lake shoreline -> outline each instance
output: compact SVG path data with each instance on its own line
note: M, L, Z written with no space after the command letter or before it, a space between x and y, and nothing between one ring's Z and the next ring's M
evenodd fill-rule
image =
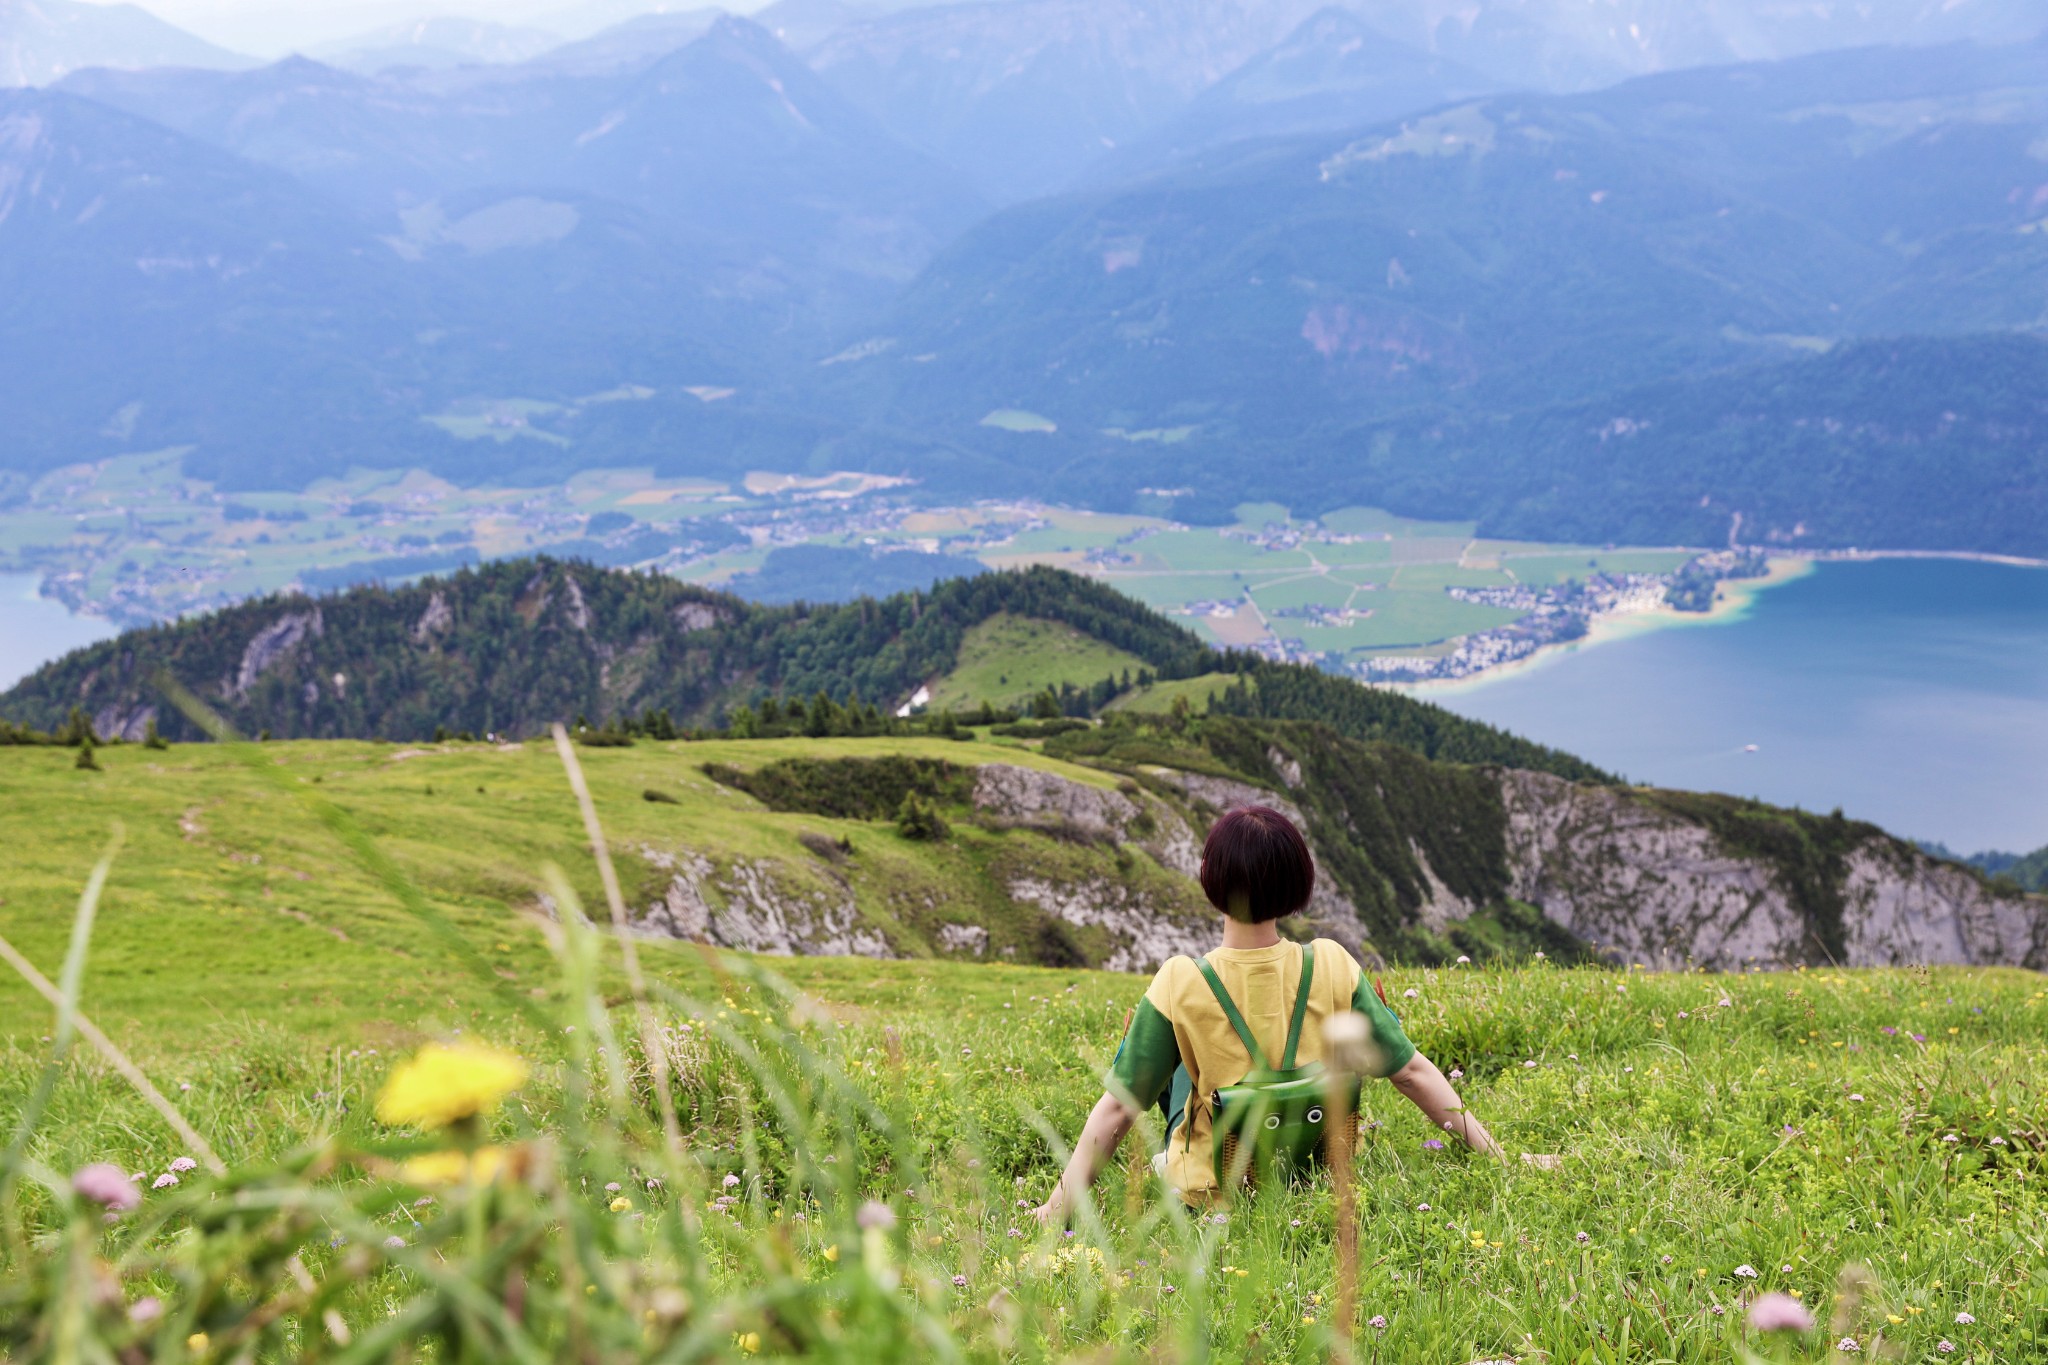
M1753 578L1723 580L1717 584L1713 605L1706 612L1682 612L1667 606L1648 611L1606 614L1590 621L1584 637L1546 645L1525 656L1460 678L1406 683L1375 682L1368 685L1388 688L1421 700L1467 692L1550 665L1577 652L1657 630L1729 623L1743 619L1759 596L1769 589L1811 574L1815 561L1806 555L1771 556L1766 574Z
M1788 587L1750 595L1764 606L1723 611L1724 630L1668 630L1651 620L1611 622L1601 639L1633 634L1626 647L1553 654L1547 666L1416 698L1578 756L1610 772L1663 787L1756 799L1811 811L1842 810L1905 836L1938 840L1958 849L2032 849L2048 841L2048 810L2041 802L2040 774L2048 767L2048 570L2034 566L1897 557L1898 562L1823 563L1797 555Z
M1545 666L1579 651L1664 628L1727 623L1743 619L1761 592L1805 576L1821 563L1866 563L1889 560L1946 560L2048 570L2048 559L1983 552L1923 550L1794 550L1766 550L1770 571L1755 579L1726 579L1718 583L1714 605L1705 613L1680 612L1670 608L1602 616L1589 621L1587 634L1579 639L1546 645L1528 655L1460 678L1402 682L1366 681L1368 686L1383 687L1423 700L1470 691ZM1734 548L1763 549L1753 545Z

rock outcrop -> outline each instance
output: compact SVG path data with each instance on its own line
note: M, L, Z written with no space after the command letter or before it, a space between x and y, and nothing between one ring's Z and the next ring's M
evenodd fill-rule
M228 695L238 699L245 698L258 679L306 638L319 636L323 630L323 613L317 608L286 613L251 637L246 645L233 681L227 689Z
M646 908L640 926L649 933L749 951L775 954L898 957L887 938L861 913L851 890L842 885L829 893L819 887L796 885L790 870L767 860L737 860L721 869L699 854L673 855L653 848L641 850L651 864L672 875L660 898Z
M1770 861L1724 846L1711 831L1619 788L1578 785L1535 772L1505 771L1499 779L1508 816L1507 851L1511 895L1537 907L1551 920L1602 950L1658 967L1786 965L1839 956L1845 966L1929 964L2008 964L2048 967L2048 919L2039 900L1991 888L1972 874L1889 838L1869 838L1847 854L1838 890L1842 935L1833 949Z

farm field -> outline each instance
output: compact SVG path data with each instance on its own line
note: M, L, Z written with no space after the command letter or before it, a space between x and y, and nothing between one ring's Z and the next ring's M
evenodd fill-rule
M1341 1335L1358 1361L1717 1361L1742 1358L1746 1301L1763 1291L1796 1292L1819 1326L1754 1344L1769 1359L2031 1362L2048 1346L2048 1197L2044 1197L2043 978L2004 969L1709 975L1527 965L1383 973L1407 1029L1511 1150L1557 1157L1553 1170L1443 1151L1389 1086L1367 1087L1367 1137L1352 1169L1360 1225L1355 1322L1340 1334L1330 1177L1189 1217L1163 1198L1141 1160L1114 1166L1071 1238L1028 1219L1091 1102L1142 977L955 961L756 957L643 939L654 1032L678 1116L676 1150L664 1141L652 1069L614 945L536 908L543 889L605 912L574 801L548 747L273 744L243 758L213 747L101 750L102 773L76 772L65 750L0 750L0 818L15 854L0 893L5 936L55 978L75 902L115 820L125 828L83 968L82 1008L132 1051L224 1168L172 1169L193 1151L110 1068L81 1054L41 1081L53 1013L11 978L0 991L0 1084L10 1114L40 1114L9 1200L22 1232L72 1253L36 1256L10 1231L0 1339L14 1358L42 1358L54 1326L155 1359L877 1359L915 1343L934 1359L1326 1359ZM889 824L778 815L701 778L695 763L858 749L868 741L777 741L584 751L596 807L621 853L661 840L792 855L804 829L847 839L877 875L971 896L971 853L904 841ZM396 1065L432 1040L490 1044L531 1068L516 1086L458 1053L438 1098L401 1123L375 1117ZM109 1224L62 1193L64 1176L94 1160L143 1174L140 1208ZM398 881L379 879L323 819L312 797L332 797L390 858ZM894 740L923 754L1048 763L1019 746ZM405 884L451 937L393 893Z
M317 589L378 577L396 581L486 558L541 552L638 565L717 586L759 569L775 548L808 545L877 553L910 550L971 558L998 570L1043 562L1091 574L1187 623L1217 645L1330 656L1339 665L1378 653L1417 653L1445 640L1515 621L1520 612L1454 600L1445 588L1545 587L1598 572L1670 572L1692 556L1683 549L1605 549L1476 539L1473 524L1417 521L1352 507L1305 522L1275 503L1245 504L1234 526L1190 528L1158 517L1101 514L1025 503L932 508L912 502L900 480L837 472L811 477L757 474L735 483L656 476L650 469L589 470L558 486L465 488L421 473L360 471L295 492L224 493L184 475L175 449L57 470L24 490L0 523L0 570L41 573L66 602L131 622L161 619L298 584ZM528 439L520 404L499 404L445 417L465 435L502 444Z

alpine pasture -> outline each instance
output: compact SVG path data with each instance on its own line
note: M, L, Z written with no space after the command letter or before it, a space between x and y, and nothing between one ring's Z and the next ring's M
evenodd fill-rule
M395 764L374 746L309 744L102 750L102 773L75 771L65 750L0 750L1 822L11 853L0 927L63 1005L5 973L0 1077L11 1136L0 1174L0 1349L9 1360L548 1361L818 1359L1694 1362L1747 1359L2021 1362L2048 1358L2048 1220L2043 979L2009 970L1830 971L1720 976L1519 962L1379 973L1396 1012L1515 1157L1491 1164L1442 1145L1388 1086L1367 1087L1365 1139L1347 1173L1193 1212L1164 1196L1144 1158L1160 1127L1149 1115L1074 1229L1041 1229L1032 1218L1099 1086L1142 977L959 961L758 957L641 938L627 961L576 796L550 745L437 747ZM697 822L712 840L790 836L742 796L703 784L646 802L648 749L583 751L595 814L616 851L651 821ZM905 864L934 855L879 822L830 831ZM83 1033L72 1003L153 1083L153 1102ZM1339 1252L1332 1209L1356 1201L1356 1259ZM1779 1316L1813 1325L1765 1332L1748 1308L1769 1293Z

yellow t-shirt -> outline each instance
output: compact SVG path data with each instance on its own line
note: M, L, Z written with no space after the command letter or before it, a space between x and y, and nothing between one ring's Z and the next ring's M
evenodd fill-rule
M1107 1081L1108 1088L1144 1109L1162 1102L1178 1068L1186 1071L1190 1094L1183 1113L1169 1114L1166 1177L1185 1197L1200 1201L1216 1188L1211 1151L1209 1096L1217 1089L1240 1082L1253 1066L1248 1054L1192 957L1174 957L1161 967L1135 1012ZM1316 953L1309 1000L1295 1058L1296 1067L1323 1060L1322 1023L1333 1014L1352 1009L1366 1015L1381 1063L1374 1074L1384 1077L1406 1065L1416 1051L1351 954L1334 941L1318 940L1307 946L1284 941L1263 949L1216 949L1205 955L1270 1065L1279 1066L1300 981L1303 951Z

